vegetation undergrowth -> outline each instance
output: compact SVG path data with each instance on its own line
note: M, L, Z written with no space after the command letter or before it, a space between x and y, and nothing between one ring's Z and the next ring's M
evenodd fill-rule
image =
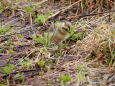
M78 1L72 0L41 0L43 1L38 0L1 0L0 3L0 86L16 86L29 85L27 84L39 86L46 85L51 86L55 85L56 86L86 86L93 85L97 86L97 84L101 86L105 86L114 85L115 58L115 35L114 24L115 26L114 19L115 21L114 13L103 13L105 12L109 12L113 10L114 4L114 0L105 1L101 0L76 0ZM69 30L69 37L63 41L59 45L52 42L50 35L50 29L51 24L55 24L63 21L67 21L72 24ZM97 15L86 16L84 15L89 15L92 13ZM97 14L95 13L101 12L101 14ZM39 27L41 29L35 29ZM16 28L21 28L17 30ZM6 1L6 3L2 2ZM67 30L66 28L63 29ZM35 37L32 36L35 35Z

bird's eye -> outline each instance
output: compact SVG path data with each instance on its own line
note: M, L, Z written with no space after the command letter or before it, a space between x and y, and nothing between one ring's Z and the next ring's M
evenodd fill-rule
M68 32L69 28L65 27L63 27L64 30Z

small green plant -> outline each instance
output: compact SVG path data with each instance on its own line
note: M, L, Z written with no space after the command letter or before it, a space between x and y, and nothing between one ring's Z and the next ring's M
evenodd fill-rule
M21 62L19 63L22 67L27 68L31 68L29 67L33 66L33 60L29 59L30 58L26 58Z
M41 69L41 71L39 71L39 75L44 75L45 73L46 72L42 69L46 69L47 71L48 67L45 63L47 62L43 60L42 60L37 63L38 65Z
M76 34L70 34L70 39L72 40L81 39L83 37L83 33L81 32L80 32Z
M76 44L77 43L82 43L81 40L77 40Z
M60 76L59 79L61 81L64 83L70 82L69 81L73 78L71 76L67 75L62 75L64 76Z
M70 34L69 39L72 40L76 40L77 38L77 40L82 38L83 37L83 33L81 32L75 34L75 29L76 25L74 25L70 28L70 32L69 30Z
M84 64L79 64L76 69L78 72L87 72L88 70L87 66Z
M24 38L24 36L25 35L21 34L16 35L20 38Z
M31 7L30 7L26 7L25 10L27 12L31 12L35 9Z
M27 13L31 13L33 17L35 15L36 15L35 11L33 11L37 9L41 6L38 5L37 5L30 7L26 7L25 10Z
M115 57L115 52L113 52L113 56L112 56L108 59L109 65L110 66L115 63L115 59L114 61Z
M85 79L86 78L85 74L86 75L88 71L88 66L87 68L86 64L79 64L76 69L78 71L77 76L77 77L80 83L81 82L82 83Z
M48 86L52 86L52 82L50 81L48 81Z
M62 44L56 45L52 44L54 45L51 45L53 50L60 50L66 48L68 46L66 44Z
M39 8L41 6L38 5L37 5L30 7L26 7L25 10L27 12L33 12L34 10Z
M9 54L14 54L15 51L13 49L9 49Z
M11 73L11 69L8 67L2 67L2 69L3 73L7 73L5 74Z
M12 31L14 29L9 27L4 26L0 26L0 34L6 34L8 32Z
M82 83L85 79L85 74L81 72L80 71L77 75L78 80Z
M35 19L35 23L36 22L40 24L44 24L47 20L50 15L51 17L51 14L43 15L44 14L40 15Z
M60 47L56 45L51 48L54 50L58 50L59 48Z
M40 75L44 75L46 73L44 71L40 71L39 74Z
M70 36L72 36L74 34L75 30L75 25L73 25L72 27L71 25L69 32L70 32Z
M3 73L4 73L8 74L12 72L15 67L13 64L8 64L8 66L4 67L2 67L2 69Z
M38 65L41 67L45 66L45 62L46 61L42 60L38 62Z
M1 10L5 9L4 8L1 4L0 9Z
M10 69L14 69L15 68L14 64L8 64L8 66Z
M44 33L43 35L39 34L36 38L32 39L37 42L46 46L48 46L50 43L50 38L48 33Z
M6 44L10 46L10 48L13 48L13 41L12 43L9 39L7 42L6 40Z
M4 84L0 84L0 86L7 86Z
M21 80L25 79L26 76L22 73L20 75L19 73L17 74L12 78L15 80Z
M8 49L9 54L14 54L15 51L13 50L14 46L10 43L9 42L10 47L9 51Z

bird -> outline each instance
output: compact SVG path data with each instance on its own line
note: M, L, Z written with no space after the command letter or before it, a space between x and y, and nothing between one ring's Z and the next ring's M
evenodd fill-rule
M51 34L50 32L51 37L50 35L51 39L51 43L52 42L56 44L62 44L62 42L66 40L68 37L69 39L69 32L71 27L71 23L66 21L67 22L59 22L55 23L51 26L52 30Z

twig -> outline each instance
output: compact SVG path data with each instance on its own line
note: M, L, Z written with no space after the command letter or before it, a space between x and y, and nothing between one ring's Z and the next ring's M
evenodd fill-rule
M20 31L16 31L12 33L1 35L0 36L1 37L12 36L18 34L23 34L24 32L31 31L31 29L27 29L27 28L31 28L31 26L29 26L25 27L25 28L20 30ZM24 31L24 29L25 29L25 30ZM34 28L34 30L35 30L35 29ZM23 31L21 31L21 30L22 30Z
M9 73L11 74L7 74L1 77L3 77L4 78L10 76L12 74L16 74L22 72L20 73L25 72L23 73L27 72L36 71L38 69L29 69L27 70L22 70L18 71L20 70L13 72Z
M76 19L88 16L92 16L100 14L111 13L115 12L115 10L111 11L103 12L101 12L88 14L81 15L77 15L66 18L69 19L71 19L78 18Z
M71 5L70 5L64 9L61 10L57 12L48 18L48 20L51 20L56 17L60 15L61 14L62 14L71 9L77 4L81 1L83 0L80 0L76 2ZM90 14L77 15L66 18L67 19L77 18L78 19L83 17L97 15L98 14L111 13L115 12L115 10L107 12L92 13Z
M83 0L80 0L76 2L71 5L70 5L64 9L61 10L57 12L53 15L48 18L48 20L49 20L56 17L60 14L61 14L65 12L73 7L81 1Z

